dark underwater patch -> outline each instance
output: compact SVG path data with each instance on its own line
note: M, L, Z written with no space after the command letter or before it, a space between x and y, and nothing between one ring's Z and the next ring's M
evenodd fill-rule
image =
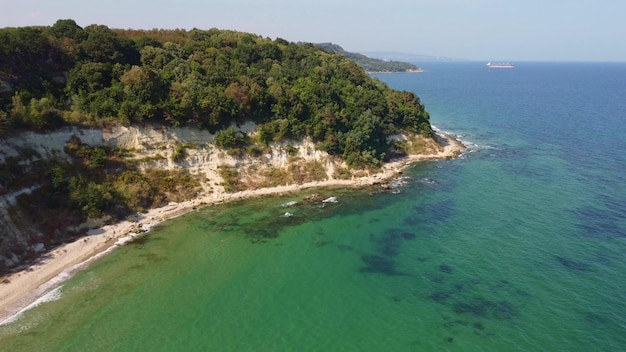
M558 256L557 258L561 265L568 269L576 271L580 271L584 272L591 271L592 267L588 264L568 259L568 258Z
M438 284L443 284L444 282L444 277L440 275L435 275L431 277L430 276L430 280L435 283Z
M277 229L270 230L263 228L256 228L254 229L246 229L246 237L253 243L267 243L269 240L277 238L280 235Z
M325 239L319 239L314 242L314 246L319 248L320 247L324 247L333 242Z
M145 258L147 262L154 263L164 262L168 261L168 258L167 257L158 255L154 253L149 253L147 254L140 254L140 258L141 257Z
M437 303L443 303L447 301L451 298L451 294L447 292L443 291L435 291L430 295L427 297Z
M399 235L405 240L412 240L416 238L417 236L416 234L408 232L403 232Z
M348 251L352 251L354 248L351 246L342 244L338 244L337 247L340 251L344 252Z
M613 208L601 209L589 206L579 208L574 211L576 218L580 221L577 225L582 235L589 237L601 236L612 237L626 237L626 229L622 229L620 223L623 217L623 213L617 211Z
M392 229L385 231L383 235L379 237L372 235L370 236L370 240L374 243L377 253L384 256L390 257L394 257L400 254L403 241L412 240L417 237L415 234L397 229Z
M599 314L595 313L586 313L584 316L584 320L588 323L592 325L597 326L605 325L609 323L609 319Z
M447 222L455 215L454 201L450 199L434 203L421 205L412 207L413 213L403 221L406 225L422 227L428 225L432 226Z
M366 273L378 273L391 276L396 275L402 275L402 273L397 272L395 266L395 261L391 258L375 255L365 255L360 258L366 266L361 268L360 271Z
M531 157L528 153L518 152L510 155L514 155L515 159L504 158L502 164L502 170L517 177L526 179L550 181L554 171L550 166L532 161L524 162L520 162L520 159L528 159ZM528 165L533 165L532 167Z
M478 321L472 324L472 326L477 330L484 330L485 328L483 324L481 323L483 322Z
M145 234L142 234L138 236L133 237L128 243L134 245L138 248L142 248L148 241L152 240L152 239L149 233Z
M372 240L376 245L376 251L381 254L386 256L393 257L398 255L400 251L401 244L402 238L398 235L392 230L385 233L382 237L378 238L373 238Z
M455 319L457 320L447 321L442 325L446 328L453 328L455 327L462 326L464 327L469 325L469 322L464 320L459 319Z
M469 316L475 318L474 322L470 321L463 325L468 327L475 333L483 336L487 329L485 323L486 319L501 321L514 320L520 313L516 305L517 301L510 301L502 298L508 297L529 298L530 294L516 287L511 281L504 279L488 281L478 277L460 281L454 279L458 276L438 274L430 277L437 286L427 297L430 301L447 307L462 319L446 318L445 327L454 327L459 326L458 321L467 321L462 316ZM449 271L443 264L438 266L439 272ZM488 297L481 295L486 289L490 292Z
M522 289L514 287L510 281L502 279L504 280L498 280L494 283L489 286L489 289L493 292L507 292L510 294L514 294L518 296L525 297L530 297L530 294L526 291Z
M439 271L448 274L452 274L453 272L453 268L448 265L444 264L440 265L439 266Z
M488 300L478 297L466 300L454 304L453 309L457 314L468 314L476 317L485 318L489 317L501 320L510 320L519 314L517 310L507 301L494 301Z

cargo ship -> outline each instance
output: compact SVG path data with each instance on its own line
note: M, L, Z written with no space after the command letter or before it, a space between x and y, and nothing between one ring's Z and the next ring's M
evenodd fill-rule
M488 62L486 65L486 67L491 68L515 68L515 65L508 63L496 63Z

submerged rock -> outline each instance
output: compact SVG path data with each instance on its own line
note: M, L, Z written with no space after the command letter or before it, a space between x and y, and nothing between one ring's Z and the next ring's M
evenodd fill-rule
M588 264L571 260L563 257L557 257L557 258L562 265L567 268L571 270L580 271L590 271L592 267Z
M453 271L452 267L448 266L450 265L443 264L439 266L439 270L444 273L451 274Z
M361 272L372 273L379 273L387 275L399 275L395 268L395 263L392 259L381 256L373 255L366 255L361 257L361 259L366 265L366 267L360 269Z
M501 320L508 320L518 315L518 311L507 301L502 301L496 302L480 298L473 299L460 302L454 305L454 312L462 314L469 314L478 317L492 317Z

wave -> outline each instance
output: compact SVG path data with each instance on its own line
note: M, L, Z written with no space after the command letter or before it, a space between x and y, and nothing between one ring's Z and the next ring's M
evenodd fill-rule
M0 326L8 325L16 321L21 318L23 314L29 310L38 306L44 303L55 301L62 297L61 290L63 286L58 286L49 292L35 300L35 301L25 307L22 308L18 311L0 322ZM56 278L52 280L51 281L55 280Z
M5 317L0 316L0 326L8 325L17 321L27 311L44 303L54 301L61 298L61 292L62 284L72 277L75 273L86 267L90 263L110 253L117 248L131 242L137 237L143 235L156 225L156 222L151 222L146 224L142 227L143 233L131 233L126 236L118 238L116 242L111 246L102 251L97 253L81 262L74 265L66 269L48 281L39 286L33 293L31 297L34 301Z

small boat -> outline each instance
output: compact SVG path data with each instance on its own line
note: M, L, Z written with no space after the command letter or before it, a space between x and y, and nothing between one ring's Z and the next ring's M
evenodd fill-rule
M285 212L283 216L284 217L292 217L293 215L293 213L287 212Z
M515 68L515 65L514 65L510 63L492 63L491 61L486 64L487 69L488 68L504 68L508 69Z

